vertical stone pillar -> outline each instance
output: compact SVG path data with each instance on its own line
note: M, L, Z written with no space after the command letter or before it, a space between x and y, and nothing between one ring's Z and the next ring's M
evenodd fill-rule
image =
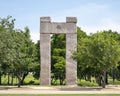
M76 25L77 19L74 17L67 17L66 19L66 23L70 23L68 25L70 24L72 26L68 26L68 29L74 31L70 33L66 33L66 85L72 85L76 86L77 84L77 62L75 61L71 58L73 50L74 51L76 51L77 47L76 49L77 40Z
M45 34L45 30L47 29L43 28L44 26L45 25L49 23L50 23L50 18L48 17L42 17L41 20L41 24L40 33L41 31L40 38L40 50L41 64L40 80L40 84L43 85L47 85L47 86L51 84L51 47L50 38L50 34L46 33Z

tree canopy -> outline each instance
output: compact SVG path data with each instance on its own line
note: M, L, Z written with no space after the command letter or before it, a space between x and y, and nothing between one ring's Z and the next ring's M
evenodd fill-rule
M114 67L116 68L118 66L118 62L120 59L120 48L119 39L118 41L119 34L115 35L117 34L115 33L110 30L108 31L103 31L92 34L89 36L88 36L81 38L78 37L78 42L77 46L78 50L79 51L75 52L74 51L73 58L78 61L78 68L82 69L83 70L87 68L92 69L98 71L98 72L95 72L95 74L93 74L94 72L93 71L91 75L95 75L98 73L101 75L104 75L104 80L102 81L105 81L105 75L107 71ZM103 85L105 85L105 82L103 82Z

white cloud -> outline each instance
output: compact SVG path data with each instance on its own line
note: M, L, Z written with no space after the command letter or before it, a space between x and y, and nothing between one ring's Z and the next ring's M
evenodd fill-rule
M38 43L36 42L40 39L40 35L39 32L32 32L30 33L32 41L36 43Z

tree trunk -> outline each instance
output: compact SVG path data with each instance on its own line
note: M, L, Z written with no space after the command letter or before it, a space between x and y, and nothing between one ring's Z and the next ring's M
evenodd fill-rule
M21 81L21 84L22 86L25 78L28 74L28 72L24 73L24 74Z
M2 83L1 84L2 81L2 75L0 71L0 86Z
M113 85L115 81L115 77L113 75Z
M23 77L19 76L19 74L17 74L18 82L18 87L20 87L22 85L25 78L28 74L28 72L26 73L24 73Z
M102 87L105 88L106 86L106 70L104 70L104 77Z
M18 78L18 88L22 87L21 86L21 80L22 79Z
M113 83L114 85L115 78L114 73L113 76Z
M88 75L87 77L89 82L91 82L91 75Z
M65 80L60 79L60 85L63 85L63 81Z
M102 78L100 74L96 77L96 81L100 87L102 84L101 85Z
M11 84L12 86L13 84L13 82L14 76L12 72Z
M18 88L20 88L21 84L21 81L19 79L18 82L19 80L18 84Z
M9 80L10 82L10 75L8 71L8 85L10 84Z
M21 84L22 86L25 78L28 74L28 72L24 73L24 74L21 81Z
M106 80L105 81L107 85L108 83L108 75L106 71Z
M21 84L21 78L18 73L17 75L16 73L16 75L18 79L18 88L20 88Z

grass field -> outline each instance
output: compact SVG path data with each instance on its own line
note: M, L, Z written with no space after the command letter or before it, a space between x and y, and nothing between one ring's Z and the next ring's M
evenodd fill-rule
M44 94L40 94L36 95L30 94L0 94L0 96L120 96L120 94L46 94L48 95Z
M24 83L24 85L38 85L39 83L39 79L35 79L32 74L30 74L25 78ZM3 85L7 85L8 79L8 75L4 75L3 77L2 75L2 83ZM18 80L15 76L13 79L13 85L17 85L18 81ZM10 81L11 83L11 78L12 78L10 75Z

